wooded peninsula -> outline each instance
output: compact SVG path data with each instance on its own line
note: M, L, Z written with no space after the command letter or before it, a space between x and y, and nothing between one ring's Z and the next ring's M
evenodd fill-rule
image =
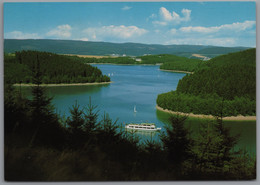
M162 108L174 111L188 113L201 114L219 116L235 116L239 115L250 116L256 116L256 52L255 48L243 51L229 54L216 57L207 62L202 63L194 73L195 74L188 74L179 81L176 91L173 91L158 95L157 101L157 105Z
M15 55L5 54L4 62L5 72L5 82L12 84L28 84L33 83L33 77L34 73L38 70L41 74L41 82L44 84L58 84L65 83L69 84L76 83L91 83L110 82L110 78L107 76L102 74L101 70L96 67L86 64L82 63L82 58L77 57L73 57L51 53L46 52L32 51L22 51L20 52L16 52Z

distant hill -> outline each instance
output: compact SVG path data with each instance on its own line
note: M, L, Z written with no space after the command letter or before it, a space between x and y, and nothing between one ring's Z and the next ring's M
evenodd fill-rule
M9 53L13 53L17 51L28 50L32 50L49 52L61 54L67 54L90 55L118 55L141 56L149 54L173 54L187 57L191 57L193 53L197 53L206 54L205 56L212 54L215 56L225 54L230 51L230 52L234 52L244 50L249 48L243 47L230 47L232 48L224 47L209 46L197 45L166 45L150 44L128 43L120 43L98 42L85 41L65 40L36 39L19 40L15 39L4 39L4 52Z

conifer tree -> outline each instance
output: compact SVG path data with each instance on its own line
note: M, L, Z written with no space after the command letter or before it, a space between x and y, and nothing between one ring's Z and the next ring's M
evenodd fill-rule
M84 114L83 110L80 110L80 107L76 101L75 105L72 106L72 110L71 108L70 111L71 116L67 118L66 123L69 128L70 130L71 128L72 133L77 132L81 130L82 131L84 123L85 123L84 118Z
M96 110L97 106L96 105L92 105L91 101L91 97L89 97L89 103L87 107L86 108L85 118L85 122L83 126L83 129L86 133L91 134L97 127L98 111Z
M50 98L46 95L45 88L41 86L40 86L42 82L42 75L40 71L40 62L37 55L37 58L35 63L34 61L33 74L33 79L34 85L32 88L32 94L33 98L30 102L31 116L31 123L29 127L32 131L32 136L29 145L33 147L34 143L51 145L58 144L63 139L61 126L60 125L58 121L58 117L54 112L54 108L52 104L51 103L52 98Z
M83 146L86 142L87 138L86 137L86 133L84 133L83 129L85 122L83 109L80 109L80 107L76 101L75 106L74 104L70 110L70 112L71 116L68 117L66 121L66 124L70 132L69 133L69 139L68 144L70 144L70 147L75 148L79 148Z
M171 115L170 120L170 126L166 128L166 130L167 134L163 135L161 135L161 139L163 143L163 146L168 155L168 159L171 164L172 164L172 168L177 177L180 177L181 173L184 168L184 162L186 162L190 159L191 159L193 155L192 148L193 144L193 140L190 138L190 134L188 130L184 126L185 121L187 118L187 116L175 115Z
M195 150L197 162L197 169L199 173L204 174L203 178L214 179L221 178L221 179L225 178L225 174L226 172L230 173L230 169L231 170L235 164L236 158L241 151L240 150L236 151L234 148L238 140L239 135L231 136L229 128L224 127L222 119L218 117L217 121L209 121L205 123L201 123L200 126L199 134Z

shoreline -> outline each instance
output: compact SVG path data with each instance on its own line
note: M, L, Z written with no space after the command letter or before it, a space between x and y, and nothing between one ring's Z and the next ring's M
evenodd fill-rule
M59 84L40 84L40 86L49 87L64 86L78 86L93 85L101 85L113 83L112 81L108 82L101 82L97 83L99 82L89 83L75 83L67 84L63 83ZM20 86L27 87L38 86L35 84L15 84L12 86L17 86L15 87Z
M161 71L172 72L182 73L193 74L194 72L185 71L175 70L170 70L160 69Z
M61 55L72 56L76 56L82 58L98 58L96 59L105 58L117 58L117 56L110 56L96 55L85 55L71 54L58 54Z
M177 112L166 109L162 109L164 108L157 106L159 105L156 105L156 109L167 113L173 114L188 115L190 117L198 118L203 119L215 119L215 117L211 115L196 114L190 113ZM223 120L234 121L256 121L256 116L244 116L241 115L237 116L233 116L223 117Z
M105 64L112 65L127 65L125 66L130 65L137 65L150 66L157 66L162 64L124 64L110 63L84 63L86 64L90 64L91 65L92 64L97 65L101 64L99 65L107 65Z

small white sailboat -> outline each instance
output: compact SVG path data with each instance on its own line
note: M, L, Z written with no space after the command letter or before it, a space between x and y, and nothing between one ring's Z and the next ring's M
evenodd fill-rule
M134 106L134 113L138 112L136 110L136 106Z

